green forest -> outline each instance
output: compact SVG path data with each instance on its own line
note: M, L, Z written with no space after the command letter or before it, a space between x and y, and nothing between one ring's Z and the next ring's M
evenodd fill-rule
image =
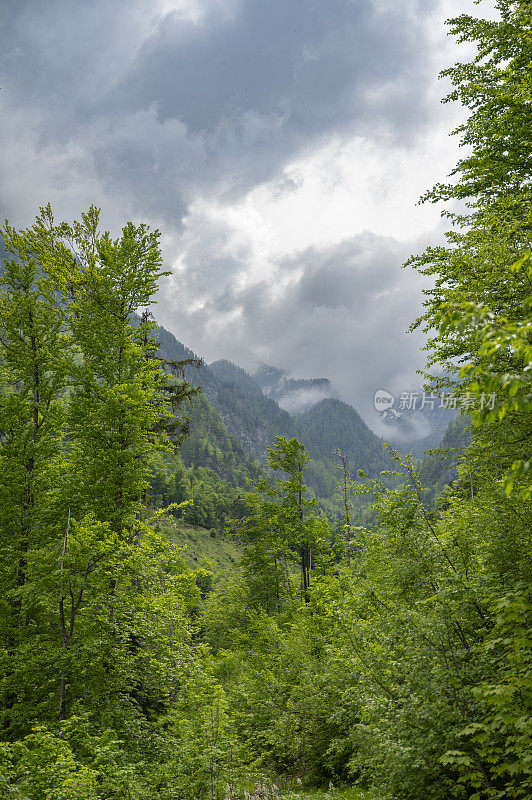
M164 271L159 231L128 222L117 239L101 229L98 209L93 206L74 223L57 221L49 204L42 207L32 227L18 230L6 222L1 232L5 254L0 280L0 779L3 797L23 800L274 800L279 797L362 800L526 800L532 796L532 148L532 3L528 0L498 0L500 20L460 16L449 22L449 34L475 54L443 72L451 87L447 100L460 102L467 113L457 131L464 153L448 180L429 189L421 202L442 204L447 241L412 256L406 266L430 278L413 330L425 330L427 340L426 388L466 398L467 413L453 422L440 449L423 460L381 445L355 413L351 419L339 401L329 400L294 418L275 410L258 388L252 404L246 374L227 362L217 364L220 403L225 390L253 423L268 416L268 461L246 451L190 377L203 367L190 355L174 357L159 343L154 298ZM240 380L240 394L222 381Z

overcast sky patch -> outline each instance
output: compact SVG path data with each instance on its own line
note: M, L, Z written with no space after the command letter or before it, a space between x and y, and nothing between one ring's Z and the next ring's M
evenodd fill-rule
M478 10L471 0L238 0L133 0L127 3L102 0L12 0L2 5L0 14L1 214L17 226L30 224L39 206L51 200L58 217L72 219L93 203L101 206L103 223L115 233L126 220L144 221L161 229L165 260L174 273L161 287L156 315L180 340L210 360L227 357L249 368L263 360L300 377L329 377L338 392L375 425L371 404L375 388L410 389L424 360L422 335L405 333L421 307L423 280L400 266L410 253L442 238L443 228L437 208L416 206L420 193L449 172L457 159L457 142L447 135L461 117L461 110L439 105L446 88L437 79L438 71L461 56L443 29L446 15Z

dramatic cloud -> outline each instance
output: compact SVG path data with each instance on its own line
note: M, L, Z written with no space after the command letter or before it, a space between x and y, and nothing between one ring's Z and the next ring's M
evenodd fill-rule
M419 349L423 342L420 335L406 334L406 330L420 309L422 280L397 267L409 256L410 247L393 239L364 233L336 245L309 248L285 259L270 263L268 277L248 285L237 278L243 261L220 257L218 264L230 263L216 292L216 275L212 280L210 293L204 292L205 301L195 309L179 309L178 292L201 295L201 286L190 289L185 279L197 275L197 269L186 270L174 281L176 296L168 305L176 328L187 328L193 341L202 341L207 357L213 357L219 352L231 352L235 360L250 368L257 359L283 367L296 377L328 376L339 395L352 401L369 420L373 415L374 390L383 386L397 393L417 384L415 372L420 365ZM223 244L220 240L219 251L223 253Z
M446 135L460 117L446 106L442 115L436 72L457 56L442 27L446 15L476 9L472 0L151 0L110 1L106 0L5 0L0 8L1 214L18 226L30 223L38 205L51 201L59 217L74 218L92 202L102 207L103 224L115 232L126 219L144 220L162 229L164 253L174 273L161 289L157 315L180 339L210 359L228 357L248 367L263 359L302 377L328 376L343 398L357 404L372 423L370 401L376 387L409 388L422 361L420 337L404 334L420 307L421 280L400 266L409 253L442 235L438 209L415 207L422 191L449 171L456 160L456 145Z

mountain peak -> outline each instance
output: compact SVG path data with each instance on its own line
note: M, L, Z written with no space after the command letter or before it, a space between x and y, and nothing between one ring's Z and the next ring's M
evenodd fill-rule
M279 383L287 374L285 370L271 366L263 362L255 371L252 376L262 389L266 389Z
M263 363L252 376L267 396L275 399L282 408L292 414L299 413L308 409L325 398L335 396L329 380L325 378L300 378L288 377L287 371Z

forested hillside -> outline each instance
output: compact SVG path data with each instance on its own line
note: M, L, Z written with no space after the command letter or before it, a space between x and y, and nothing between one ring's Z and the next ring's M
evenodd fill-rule
M419 468L421 482L425 488L425 502L431 508L438 498L442 496L445 488L460 479L464 485L468 478L464 473L460 474L459 465L463 456L471 442L470 420L467 415L461 414L448 426L438 448L433 451L427 452L422 461ZM469 489L474 492L470 484Z
M367 426L357 412L347 403L332 398L322 400L312 408L297 416L296 419L301 438L305 441L312 457L326 459L340 449L350 456L351 468L355 470L361 469L373 474L384 467L385 457L382 442Z
M193 385L200 386L205 396L194 402L191 412L191 433L180 449L185 465L206 467L229 479L234 485L243 485L242 480L252 474L257 475L258 462L265 468L268 457L268 449L277 435L294 436L307 444L311 457L308 467L307 482L318 497L334 502L327 504L330 510L343 503L337 495L338 475L332 463L338 450L343 450L350 459L351 469L355 474L360 469L373 476L390 464L383 443L367 426L356 411L346 403L331 398L320 401L301 414L291 415L272 398L265 395L261 387L264 382L227 360L220 360L210 365L190 366L186 369L186 377ZM160 352L165 358L179 360L194 359L195 355L163 328L157 327L153 332L157 337ZM234 461L236 451L243 468L239 472ZM234 465L228 470L226 462Z
M163 269L159 232L129 222L116 238L102 230L95 206L73 223L57 221L48 204L30 228L18 230L6 222L1 232L5 250L0 288L0 780L4 797L25 800L300 800L525 800L532 796L532 288L532 204L530 131L532 119L532 3L528 0L497 0L498 21L461 16L450 22L450 33L479 52L443 73L469 115L458 131L464 153L448 183L435 185L424 200L444 204L447 239L410 258L409 265L431 279L414 328L423 328L428 340L427 390L454 393L467 411L448 427L441 450L421 462L385 447L351 407L331 397L292 417L264 394L254 378L227 361L198 366L195 356L149 317Z
M296 429L290 414L279 407L276 401L265 396L257 384L245 371L228 361L219 361L211 365L210 369L217 379L217 393L214 401L228 426L242 440L246 447L265 464L267 457L267 448L276 434L295 435Z

